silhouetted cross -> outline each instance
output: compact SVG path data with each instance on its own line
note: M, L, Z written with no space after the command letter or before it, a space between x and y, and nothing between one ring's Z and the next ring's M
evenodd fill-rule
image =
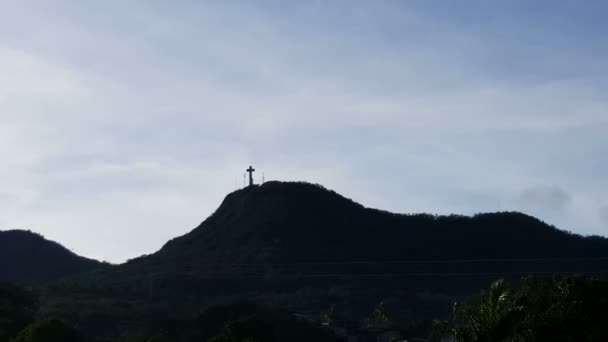
M252 175L255 170L252 166L248 166L250 167L246 170L249 174L249 186L252 186L253 184L253 179Z

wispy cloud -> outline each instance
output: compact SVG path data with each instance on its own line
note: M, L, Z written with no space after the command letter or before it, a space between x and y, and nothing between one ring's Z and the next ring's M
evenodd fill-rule
M117 261L156 250L169 238L187 232L216 208L224 194L241 185L244 166L255 162L268 179L307 180L325 184L367 205L403 212L471 213L498 210L528 210L559 227L583 233L608 234L596 214L606 198L608 103L607 27L600 15L605 5L514 1L496 6L474 0L447 6L444 2L296 2L286 5L268 1L244 2L60 2L53 4L23 2L4 5L0 20L0 154L4 164L0 171L0 223L6 227L28 227L62 242L82 254Z
M565 209L570 201L570 195L563 190L556 186L537 185L523 190L516 200L519 206L521 206L525 210L536 211L559 212Z
M608 206L602 206L601 208L600 206L599 213L600 219L602 223L605 227L608 226Z

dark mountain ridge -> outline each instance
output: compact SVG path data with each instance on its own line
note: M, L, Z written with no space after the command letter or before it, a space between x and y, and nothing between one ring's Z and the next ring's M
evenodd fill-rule
M156 253L140 257L123 264L68 278L48 287L45 312L75 321L86 330L99 332L116 323L133 324L134 318L143 321L160 317L173 322L191 322L206 308L242 300L251 300L280 309L317 316L332 306L334 314L354 320L364 319L380 301L391 317L407 324L425 319L443 317L449 313L455 296L470 295L499 277L515 281L525 275L552 275L558 273L584 273L604 277L608 268L608 238L584 237L559 230L535 218L519 213L510 212L483 214L472 216L439 216L424 214L395 214L365 207L321 186L307 183L268 182L262 185L245 188L229 194L214 213L191 232L168 242Z
M105 284L111 287L135 286L146 283L145 289L160 295L177 291L209 294L216 290L229 291L228 282L238 283L240 290L247 290L241 279L248 278L247 285L261 280L266 284L280 284L285 288L310 284L342 282L346 279L389 279L395 284L407 280L408 285L426 289L431 286L442 291L466 292L484 285L488 281L501 277L516 279L529 274L586 273L603 276L608 267L608 239L600 237L586 237L559 230L535 218L516 212L480 214L471 217L458 215L438 216L423 214L395 214L365 207L321 186L307 183L269 182L236 191L228 195L216 212L188 234L171 240L159 251L94 274L94 280L83 278L81 283L93 282L98 287Z
M79 256L54 241L49 241L39 234L22 230L0 231L0 281L23 282L33 282L50 281L108 266L100 262Z
M608 239L600 237L585 237L560 230L528 215L515 212L479 214L471 217L458 215L438 216L423 214L397 214L365 207L321 186L305 183L268 182L263 185L250 187L229 194L216 212L190 233L170 241L157 253L134 260L121 267L170 264L174 270L191 269L199 263L219 267L238 264L273 265L287 264L412 261L450 261L473 259L548 259L599 258L608 256Z

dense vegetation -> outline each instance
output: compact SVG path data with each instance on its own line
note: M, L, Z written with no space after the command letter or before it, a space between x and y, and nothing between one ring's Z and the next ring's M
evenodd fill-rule
M8 231L0 231L0 281L36 282L53 280L107 266L97 261L78 256L59 244L45 239L34 232L15 230Z
M7 283L0 283L0 341L6 341L20 331L29 324L33 322L39 306L38 298L32 291Z
M499 213L468 216L402 215L366 208L336 193L313 184L269 182L263 185L246 188L228 195L217 211L190 233L170 241L159 251L116 266L103 267L41 286L41 308L38 317L57 317L74 325L88 335L125 341L146 341L151 338L180 341L203 340L216 336L216 341L236 340L241 332L253 330L262 335L269 324L278 337L283 326L311 327L323 322L343 330L347 327L398 329L406 336L424 336L429 333L432 319L448 319L452 301L468 296L498 277L515 283L521 276L575 273L602 276L601 271L608 269L608 240L600 237L583 237L562 231L521 213ZM226 307L233 311L245 300L260 310L225 316L219 321L206 313Z
M10 342L83 342L86 341L82 334L68 324L56 319L49 319L33 323L17 334Z
M330 342L342 341L341 339L307 321L298 318L286 311L266 308L251 302L242 302L229 305L213 307L203 311L194 319L188 322L165 321L160 316L156 319L123 326L119 325L111 328L117 329L117 335L111 340L129 342L188 341L239 341L258 341L263 342L282 341L303 342L307 341ZM0 285L0 342L83 342L93 340L90 336L86 337L76 327L76 323L49 317L38 310L38 294L16 285L5 283Z
M145 324L120 327L120 333L113 339L94 339L85 336L75 328L73 323L45 317L36 312L38 300L33 292L13 285L1 284L0 289L0 342L84 342L88 341L149 342L182 341L237 342L276 342L280 341L301 342L309 341L326 342L346 341L346 336L357 336L359 341L374 341L378 339L379 326L392 331L401 331L405 337L413 337L412 333L390 321L380 306L375 311L375 315L364 322L375 326L361 326L342 335L332 328L333 324L324 329L315 322L282 310L270 309L251 302L244 302L209 308L191 322L176 322L150 321ZM549 278L527 277L514 286L508 286L503 279L492 283L489 289L465 302L455 303L452 320L436 321L431 335L428 331L417 331L418 336L425 336L434 341L479 342L604 341L608 340L605 309L608 305L608 282L584 276L557 276ZM332 322L331 313L326 313L327 322Z
M608 283L580 276L538 279L534 278L525 279L518 286L510 287L502 280L495 281L488 290L481 293L478 304L455 304L453 321L436 323L435 332L438 336L452 336L461 342L532 341L581 341L608 341L608 336L606 308L608 304Z

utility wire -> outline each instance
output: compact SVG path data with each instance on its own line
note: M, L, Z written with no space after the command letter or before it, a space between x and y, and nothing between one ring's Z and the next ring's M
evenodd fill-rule
M274 274L270 275L258 273L259 274L239 274L241 275L216 273L217 274L200 274L188 273L185 275L190 275L202 279L222 279L259 278L263 279L266 278L270 279L283 278L372 278L395 277L464 277L487 276L498 277L508 275L554 275L577 274L601 274L608 273L608 270L586 271L516 271L494 272L450 272L394 273L366 273L361 274L351 273L329 273L325 274L321 273L313 274Z
M285 263L238 263L224 264L220 263L221 265L242 266L276 266L315 265L336 265L371 264L427 264L431 263L435 264L446 263L482 263L486 262L490 263L501 262L556 262L579 261L608 261L608 257L552 257L548 258L496 258L474 259L453 259L431 260L367 260L345 261L309 261Z

